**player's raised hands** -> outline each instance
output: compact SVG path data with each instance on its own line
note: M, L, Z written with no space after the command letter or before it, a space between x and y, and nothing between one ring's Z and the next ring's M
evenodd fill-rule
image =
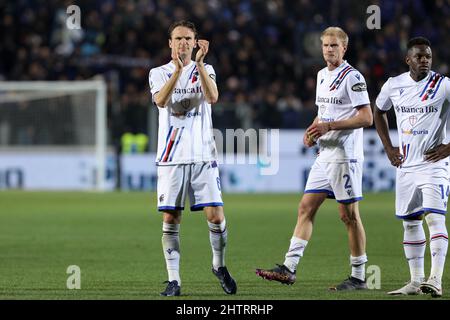
M183 62L180 57L179 54L179 48L176 46L175 45L172 49L172 53L171 56L172 60L175 65L177 70L181 70L183 67Z
M198 52L197 50L195 61L198 62L203 62L204 57L205 57L208 52L209 48L209 41L203 39L199 39L197 42L197 45L199 48Z
M400 149L397 147L392 147L390 148L386 148L385 150L388 157L388 158L393 166L398 167L402 164L404 160L403 156L400 152Z
M425 160L431 162L436 162L443 159L447 158L450 154L450 144L441 144L425 152Z

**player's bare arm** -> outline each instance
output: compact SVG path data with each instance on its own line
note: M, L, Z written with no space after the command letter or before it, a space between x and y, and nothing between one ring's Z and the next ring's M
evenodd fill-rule
M375 107L374 114L374 120L376 129L381 140L388 158L393 166L398 167L403 163L403 158L398 147L394 147L390 138L389 133L389 128L387 116L385 111L381 111L381 110Z
M371 126L373 122L373 118L371 109L369 105L365 105L361 106L358 106L358 111L356 115L348 119L336 121L326 122L317 123L312 125L307 131L308 133L316 139L323 135L329 131L334 130L345 130L356 129Z
M425 160L431 162L436 162L443 159L447 158L450 154L450 143L448 144L441 144L436 147L429 150L425 152Z
M199 49L196 54L195 60L197 68L200 78L202 89L205 96L206 101L210 104L216 103L218 99L218 89L215 80L210 77L207 72L204 65L204 59L209 49L209 41L201 39L199 39L197 43Z
M172 60L176 67L174 72L169 79L161 89L160 91L155 94L154 99L155 102L158 107L165 107L169 101L174 90L177 82L181 75L183 67L183 63L179 55L179 47L173 46L171 56Z

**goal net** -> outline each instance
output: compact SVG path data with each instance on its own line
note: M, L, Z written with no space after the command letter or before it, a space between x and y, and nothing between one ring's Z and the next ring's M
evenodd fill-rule
M50 154L71 155L86 155L91 157L93 164L93 169L91 173L85 175L84 189L105 190L106 138L106 86L103 80L90 80L88 81L26 81L14 82L10 81L0 82L0 154L4 156L9 155L27 155L32 163L34 155ZM52 161L48 160L48 179L52 179L51 174L59 174L61 179L64 180L64 168L59 167L59 173L52 172ZM51 189L51 181L47 181ZM67 183L67 189L72 188ZM78 189L74 184L73 188Z

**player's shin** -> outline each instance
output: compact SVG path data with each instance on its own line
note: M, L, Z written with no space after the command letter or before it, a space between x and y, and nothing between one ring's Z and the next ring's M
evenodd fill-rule
M227 236L226 221L225 219L219 224L215 224L208 221L209 232L210 240L213 256L213 267L216 271L220 267L225 267L225 251L227 240Z
M180 250L179 237L179 232L180 224L170 224L163 222L163 228L162 245L167 268L169 281L173 281L174 280L178 281L178 284L181 285L181 281L179 273Z
M286 266L291 272L295 272L300 259L303 255L303 253L307 245L308 241L293 236L291 239L289 249L285 256L284 266Z
M403 220L404 232L404 238L403 243L405 255L409 265L410 272L411 278L411 282L421 283L425 278L424 273L424 257L426 245L426 240L422 222L422 220Z
M448 246L448 236L447 229L445 223L445 216L440 214L431 213L426 216L426 221L428 225L430 233L430 241L431 263L431 269L430 278L434 278L437 282L441 282Z

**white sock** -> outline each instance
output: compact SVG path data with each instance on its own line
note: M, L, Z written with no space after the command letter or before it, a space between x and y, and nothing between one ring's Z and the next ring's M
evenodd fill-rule
M417 282L421 282L425 279L424 270L424 257L426 245L426 239L423 227L422 220L403 220L404 232L404 239L403 243L405 255L409 265L410 273L411 277L411 281Z
M289 249L285 256L285 260L283 264L292 272L296 272L297 266L300 260L307 245L308 241L293 236L291 239Z
M219 267L225 267L225 251L227 240L227 234L226 221L225 219L219 224L215 224L208 221L209 233L213 257L212 265L215 270L218 270Z
M362 281L365 281L365 265L368 260L366 254L364 254L356 257L350 256L350 263L352 267L352 269L351 276L358 279Z
M181 281L179 273L180 249L179 240L179 232L180 224L173 224L163 223L162 245L168 273L169 281L177 281L179 285L181 285Z
M430 241L431 263L431 267L430 278L435 278L439 282L441 282L445 261L447 251L448 247L448 235L445 223L445 216L440 214L431 213L426 216L426 220L429 228L430 234Z

